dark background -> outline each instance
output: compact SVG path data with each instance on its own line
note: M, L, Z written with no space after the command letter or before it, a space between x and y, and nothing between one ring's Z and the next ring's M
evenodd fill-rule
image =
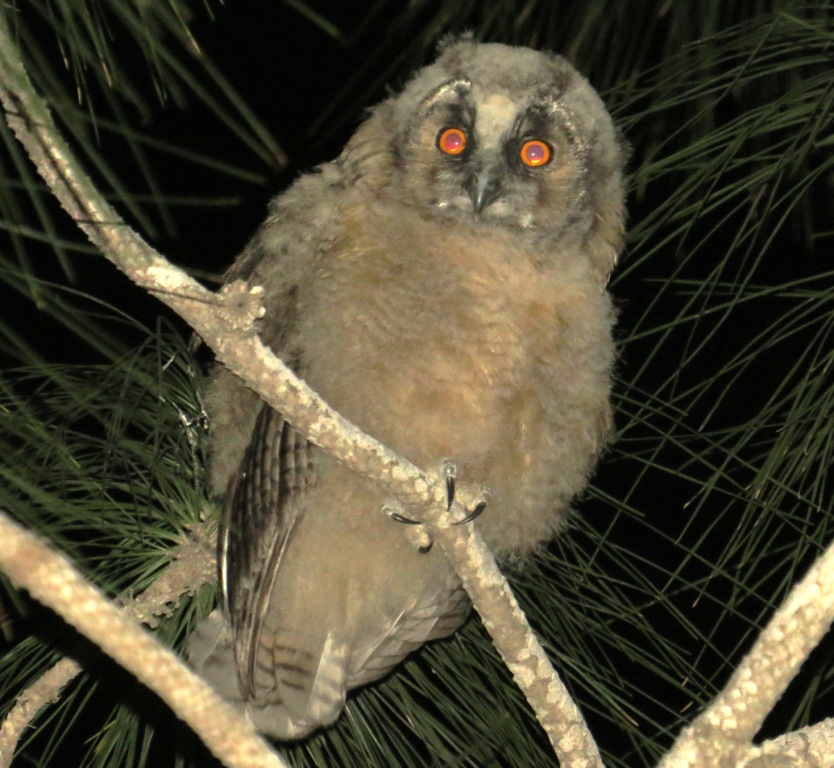
M600 467L592 493L582 502L583 522L572 535L595 558L605 537L630 554L630 561L662 596L635 600L647 625L684 649L703 677L720 686L756 628L771 611L791 580L785 562L799 575L828 538L831 467L820 472L817 510L800 515L788 508L784 525L752 547L754 563L745 562L743 545L727 555L727 543L782 513L765 505L749 516L730 505L756 482L765 445L785 424L765 422L751 440L737 448L723 441L723 431L758 417L777 388L796 373L797 354L815 339L819 324L760 354L730 382L684 397L712 376L719 381L739 351L787 309L784 296L743 303L710 325L719 296L692 307L695 322L678 325L662 343L648 329L678 321L689 281L708 279L752 208L731 216L721 209L692 216L686 231L633 239L611 288L619 305L621 355L616 392L621 439ZM151 226L141 228L163 254L212 283L240 250L264 217L267 201L307 168L335 157L367 109L432 55L424 40L472 28L485 39L565 48L577 40L581 10L565 11L564 37L550 15L504 28L490 21L493 3L472 4L466 13L443 15L443 3L401 4L382 2L315 2L314 9L343 32L336 40L284 3L249 0L211 7L213 19L196 6L191 27L206 57L222 72L286 153L286 165L248 147L195 97L185 94L159 103L144 53L112 27L126 76L145 101L124 106L128 124L153 137L248 170L248 180L150 149L148 163L163 196L223 198L224 204L144 205ZM679 129L692 105L640 120L640 109L651 109L652 92L635 100L634 93L652 81L651 67L700 38L680 27L680 16L633 10L633 28L622 27L623 45L610 44L610 56L593 55L590 43L576 43L576 63L605 94L633 147L631 170L637 179L629 201L630 217L635 231L679 189L692 169L638 183L648 162L690 144L693 135ZM807 236L807 228L832 231L830 183L815 189L800 213L764 235L755 255L740 256L724 268L728 281L773 285L811 279L830 284L830 250ZM47 249L31 245L33 270L38 276L102 298L152 327L163 310L98 255L83 254L73 261L75 272L70 280ZM100 356L25 295L0 285L1 318L51 362L99 362ZM654 718L665 742L710 691L686 694L681 687L655 677L644 683L644 670L613 650L605 661L622 674L649 723ZM147 191L147 178L120 137L103 131L96 142L128 190ZM777 82L766 95L738 90L715 106L710 118L717 127L782 90ZM74 73L57 65L62 55L43 17L20 8L70 94L76 89ZM821 647L770 729L780 733L810 682L806 675L828 669L831 643ZM623 755L629 742L601 715L590 715L605 748ZM753 19L769 4L739 3L722 25ZM802 714L812 720L832 711L826 681L815 704ZM626 582L632 577L619 559L603 564L611 578ZM55 227L68 238L76 236L73 224L55 205ZM721 463L730 465L715 495L704 489ZM107 116L107 94L93 84L87 97ZM141 342L143 333L126 325L116 330L127 346ZM743 165L726 173L724 183L752 172ZM616 627L624 642L641 640L625 625ZM637 29L642 41L638 54L627 42ZM2 351L4 368L18 363L14 356ZM682 4L691 16L699 15L699 3ZM569 599L582 597L584 587L577 582ZM650 258L643 257L653 242L659 250ZM685 258L697 245L701 258ZM189 330L171 319L185 338Z

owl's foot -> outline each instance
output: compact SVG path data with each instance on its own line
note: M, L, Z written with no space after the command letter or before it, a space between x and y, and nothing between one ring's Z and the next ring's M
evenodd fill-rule
M477 518L486 508L488 496L488 491L484 488L480 487L466 495L472 498L459 499L468 513L464 518L453 523L454 526L459 526L470 522ZM442 460L440 474L445 484L447 497L447 511L451 509L456 497L456 490L457 468L453 460L447 458Z
M447 511L450 510L455 499L455 495L457 471L455 463L450 459L442 459L441 464L440 475L445 485L447 498L446 507ZM389 500L382 505L383 512L391 519L397 522L409 525L420 525L422 522L409 518L404 514L401 506L393 500Z
M450 524L456 526L464 525L476 519L486 508L489 496L489 492L486 488L478 486L464 489L464 499L457 499L468 513L461 519ZM456 481L457 477L457 471L456 464L450 459L441 460L439 475L445 486L446 492L446 510L450 511L458 493ZM391 499L383 503L382 508L383 513L395 522L411 526L421 526L422 522L411 518L406 515L401 505L396 501ZM419 534L417 531L410 537L417 548L422 552L428 551L431 547L433 542L425 529L420 529Z

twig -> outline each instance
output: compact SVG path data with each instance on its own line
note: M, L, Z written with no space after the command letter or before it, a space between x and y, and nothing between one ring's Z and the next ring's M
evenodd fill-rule
M132 619L143 623L155 629L158 623L157 616L170 613L169 603L177 602L182 594L192 594L204 584L213 584L216 580L216 538L213 524L201 523L192 527L189 532L171 552L173 559L160 573L146 590L125 602L125 611Z
M54 700L68 683L72 681L81 671L80 665L73 659L63 658L44 673L19 696L0 727L0 768L9 768L21 735L42 708Z
M0 93L10 126L58 200L102 253L139 285L156 295L190 324L226 366L312 440L348 466L380 483L410 509L421 508L427 529L450 558L496 646L544 727L564 768L602 766L598 750L581 715L526 622L492 556L472 526L451 529L448 522L465 514L458 502L448 511L443 484L379 444L333 411L261 343L251 326L261 312L260 294L237 285L228 286L219 299L161 257L122 221L85 175L61 137L43 100L33 90L8 30L0 20Z

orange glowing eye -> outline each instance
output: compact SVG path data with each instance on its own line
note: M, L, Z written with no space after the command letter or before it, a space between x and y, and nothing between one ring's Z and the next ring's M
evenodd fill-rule
M538 140L528 140L522 146L520 152L520 156L523 163L530 167L539 167L545 165L550 161L552 154L551 148L546 142Z
M439 134L437 140L437 147L446 154L454 156L462 154L466 147L467 137L465 132L458 128L444 128Z

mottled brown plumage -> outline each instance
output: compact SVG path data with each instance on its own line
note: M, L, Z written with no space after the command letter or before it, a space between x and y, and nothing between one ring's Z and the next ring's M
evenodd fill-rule
M445 46L436 62L417 73L402 92L377 106L337 159L302 177L273 202L267 220L228 274L267 291L262 337L328 402L358 426L425 469L452 458L461 481L490 488L490 504L475 524L498 556L523 557L548 539L564 520L571 500L583 488L609 432L613 313L605 285L623 240L622 152L609 116L589 84L560 56L461 39ZM191 660L224 695L242 704L260 730L279 738L296 738L339 717L347 689L379 679L423 642L453 633L466 619L469 603L441 551L418 552L409 544L403 526L381 514L385 493L312 447L228 373L219 371L206 397L213 427L212 482L224 505L220 552L223 608L195 632Z

